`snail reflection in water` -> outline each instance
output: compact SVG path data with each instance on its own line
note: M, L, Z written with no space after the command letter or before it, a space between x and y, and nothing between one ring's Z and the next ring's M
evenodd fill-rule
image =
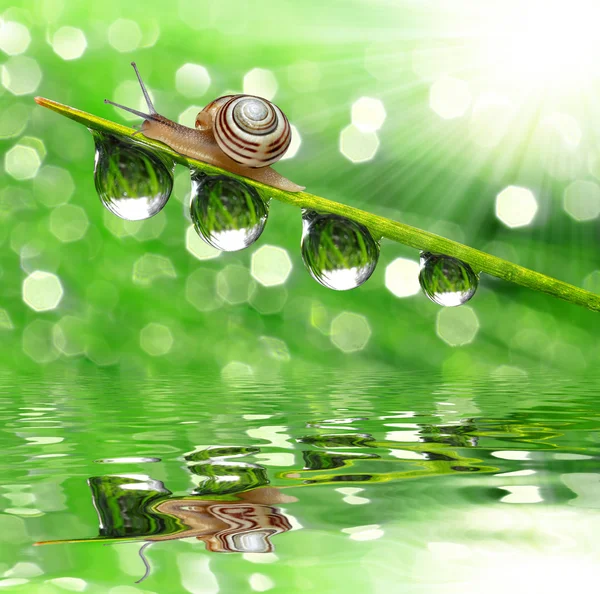
M147 137L164 143L180 154L220 167L234 173L286 191L297 192L305 189L283 177L270 167L284 155L291 141L291 127L285 115L277 106L265 99L250 95L228 95L215 99L197 114L195 129L178 124L157 113L146 89L135 63L132 62L149 110L149 114L106 100L105 102L144 118L140 131Z
M208 551L219 553L268 553L274 550L270 537L292 530L292 526L288 518L276 505L295 502L297 498L283 493L277 488L264 486L235 494L235 499L213 499L206 495L176 497L159 481L147 477L143 479L135 475L107 475L89 478L88 483L92 492L93 504L98 514L100 534L97 538L42 541L36 545L84 542L103 541L107 544L140 541L144 543L139 552L146 571L138 583L144 580L150 574L150 566L144 552L151 543L189 538L195 538L204 543Z
M291 530L292 526L286 516L271 504L294 502L298 500L294 497L285 495L275 488L265 487L241 493L238 501L216 501L181 499L169 499L156 506L157 511L177 518L189 528L177 535L149 536L148 540L169 540L175 538L195 537L205 543L207 550L214 552L245 552L264 553L273 551L273 545L269 540L271 536Z

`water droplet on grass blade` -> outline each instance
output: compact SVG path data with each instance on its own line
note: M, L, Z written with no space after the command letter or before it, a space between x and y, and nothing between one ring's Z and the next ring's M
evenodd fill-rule
M355 288L366 282L375 269L379 255L379 247L366 227L352 220L334 214L319 214L313 211L303 211L303 233L301 247L303 260L310 274L323 286L336 290L347 290Z
M236 251L246 248L256 241L264 230L268 215L268 207L253 187L237 180L223 175L209 176L197 171L192 173L192 198L190 206L191 219L198 234L210 245L222 251Z
M93 131L96 149L94 175L96 189L103 204L109 211L123 219L130 220L143 220L156 215L167 203L173 187L173 176L174 162L168 162L161 156L137 145L133 142L113 135L103 134Z
M478 287L478 279L476 275L468 264L450 256L432 254L424 251L421 255L421 268L419 276L419 280L422 290L429 299L435 303L447 307L453 307L463 305L472 298Z

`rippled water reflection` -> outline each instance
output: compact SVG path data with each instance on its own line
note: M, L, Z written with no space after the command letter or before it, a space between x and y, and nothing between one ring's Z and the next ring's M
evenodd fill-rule
M259 591L286 592L382 592L437 593L563 592L575 579L593 583L600 577L598 558L600 503L598 381L539 376L450 381L399 374L378 377L346 374L311 377L301 373L276 382L231 384L199 377L133 380L98 375L39 380L4 376L1 402L3 477L0 494L0 586L16 592L146 592L237 593Z

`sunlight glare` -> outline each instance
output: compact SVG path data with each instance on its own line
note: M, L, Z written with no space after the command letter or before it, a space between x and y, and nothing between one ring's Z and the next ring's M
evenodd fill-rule
M503 3L497 14L500 18L488 20L488 30L483 32L485 38L484 51L487 55L486 62L494 67L496 76L510 80L513 84L529 86L559 86L587 80L598 71L600 48L597 42L597 23L600 16L600 5L594 0L530 0L526 2Z

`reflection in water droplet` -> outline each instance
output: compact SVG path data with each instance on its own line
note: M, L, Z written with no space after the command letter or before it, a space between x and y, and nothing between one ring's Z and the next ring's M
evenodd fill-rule
M189 453L185 454L184 458L188 463L192 463L231 458L236 458L258 453L260 452L260 448L255 447L235 446L210 446L195 450Z
M237 180L223 175L209 176L197 171L192 173L192 198L190 206L191 217L197 232L208 244L222 251L236 251L246 248L256 241L263 231L267 221L268 207L253 187Z
M453 307L463 305L472 298L478 287L478 277L468 264L450 256L432 254L424 251L421 255L421 268L419 278L420 285L426 296L435 303L447 307Z
M96 149L94 174L96 190L103 204L110 212L126 220L140 220L149 218L157 214L167 203L173 187L173 176L174 162L168 162L161 156L124 139L111 135L103 134L93 131Z
M133 475L89 477L88 484L92 493L92 497L100 524L99 530L100 536L112 538L120 538L142 534L156 534L165 527L164 522L158 521L155 515L142 514L137 510L144 510L152 504L171 494L162 482L142 476L138 478Z
M375 269L379 255L379 247L366 227L352 220L334 214L322 214L304 210L303 215L303 234L301 246L304 263L312 276L323 286L336 290L347 290L355 288L367 281Z
M198 488L194 490L194 494L205 495L220 495L236 493L268 485L269 481L265 468L256 464L218 460L218 462L199 462L188 467L189 471L199 478L195 481Z
M375 454L361 453L329 452L313 451L307 450L302 452L306 470L328 470L352 465L357 460L379 459L381 457Z
M330 449L341 448L372 447L373 437L368 434L321 434L301 437L296 440L302 443L312 444L317 447Z

